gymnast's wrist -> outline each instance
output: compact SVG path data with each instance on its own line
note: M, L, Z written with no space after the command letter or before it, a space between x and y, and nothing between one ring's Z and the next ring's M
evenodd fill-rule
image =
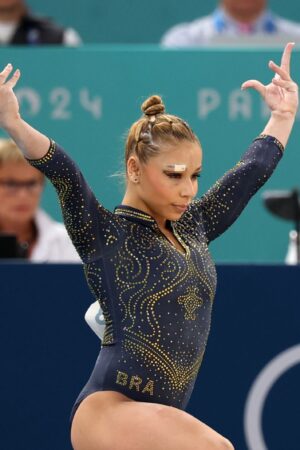
M279 111L272 111L271 114L271 119L275 121L278 121L283 123L288 122L292 122L292 124L295 120L296 114L296 112L287 111L283 112Z
M9 135L15 134L22 125L22 119L19 113L17 115L9 117L4 120L3 118L1 122L1 126Z

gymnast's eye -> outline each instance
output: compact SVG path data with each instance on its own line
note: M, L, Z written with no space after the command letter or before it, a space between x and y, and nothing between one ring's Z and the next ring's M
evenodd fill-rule
M196 173L191 177L195 179L197 178L200 178L201 177L201 173L199 172L200 173Z
M165 172L165 173L169 178L176 179L181 179L182 177L182 173L172 172ZM194 174L190 177L194 180L198 178L200 178L201 174L202 173L198 172Z
M166 175L170 178L176 179L180 179L182 175L181 173L177 173L173 172L171 173L166 173Z

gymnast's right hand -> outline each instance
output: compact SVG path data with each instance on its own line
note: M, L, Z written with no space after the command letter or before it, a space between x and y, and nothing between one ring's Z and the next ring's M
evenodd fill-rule
M20 77L20 73L19 69L16 70L11 78L7 79L11 73L13 69L12 65L8 64L2 71L0 74L0 127L5 128L3 129L9 128L11 124L20 118L18 101L14 92L13 93L13 89L16 85Z

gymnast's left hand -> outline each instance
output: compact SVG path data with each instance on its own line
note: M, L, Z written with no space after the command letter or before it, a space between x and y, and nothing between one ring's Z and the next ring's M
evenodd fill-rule
M272 115L284 118L293 118L296 114L298 106L298 85L291 79L290 72L290 63L292 50L295 44L291 42L286 45L286 46L283 52L280 67L272 61L269 61L269 67L275 74L273 79L268 85L264 85L257 80L249 80L244 82L241 87L242 90L248 88L253 88L258 91L270 109L272 114Z

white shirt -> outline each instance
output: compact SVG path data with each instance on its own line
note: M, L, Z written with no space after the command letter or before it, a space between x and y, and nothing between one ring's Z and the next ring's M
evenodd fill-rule
M298 253L297 248L298 244L297 235L297 231L292 229L289 233L289 241L288 250L285 259L285 263L289 265L295 265L299 264L298 259Z
M81 260L75 249L63 224L55 221L45 212L42 210L38 210L35 218L35 222L38 233L38 237L30 258L30 262L49 262L56 263L81 262Z
M72 28L68 28L64 31L63 40L63 44L66 46L75 47L80 45L81 43L82 45L82 41L80 36L76 30Z
M262 43L271 44L286 43L287 39L295 41L300 41L300 24L282 18L274 14L270 11L266 11L254 22L248 26L240 23L231 18L222 8L217 8L212 14L195 20L189 23L183 23L175 26L166 32L161 41L162 45L166 47L178 47L199 46L209 44L218 44L222 43L227 44L237 44Z
M5 45L9 43L11 40L15 32L17 27L17 23L15 22L0 22L0 43L1 45Z

